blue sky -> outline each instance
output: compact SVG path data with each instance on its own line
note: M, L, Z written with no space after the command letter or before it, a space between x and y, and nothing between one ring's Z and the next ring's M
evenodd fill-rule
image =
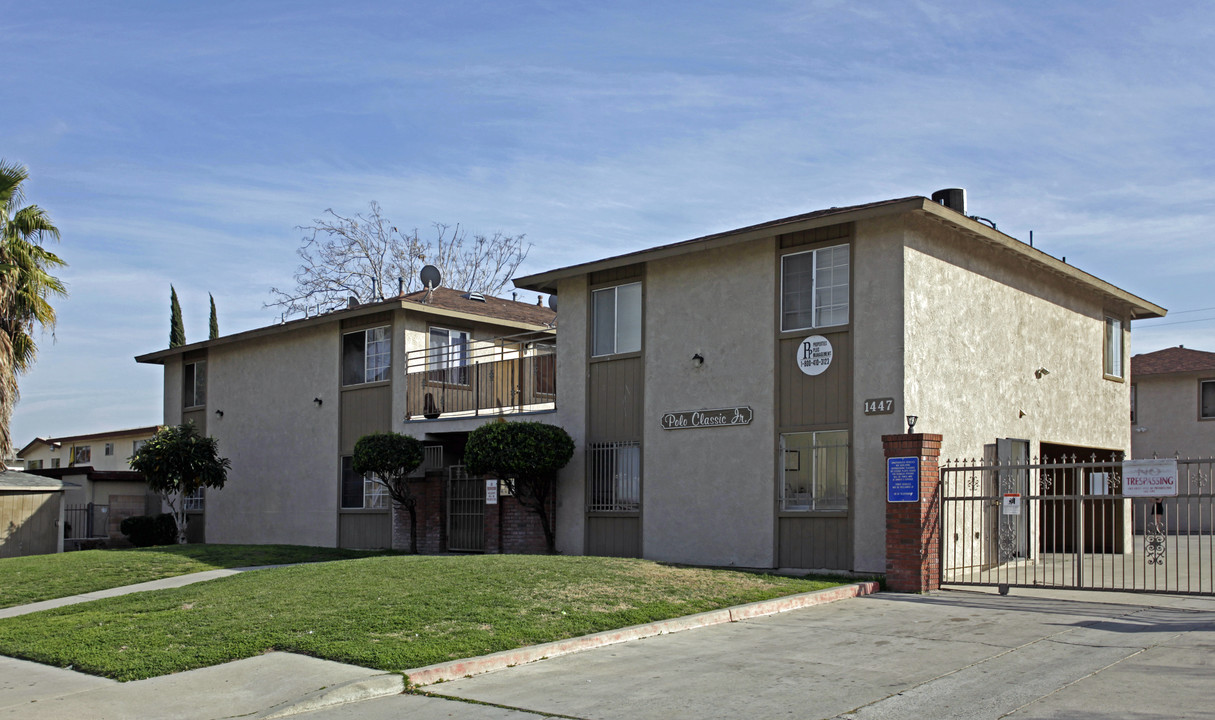
M0 64L8 69L0 118L0 157L28 165L27 200L47 208L62 231L70 298L60 302L57 332L42 339L38 365L25 377L12 429L18 447L38 435L63 435L150 424L161 420L161 372L131 358L167 346L169 284L180 293L189 341L205 339L209 292L215 295L224 334L272 323L269 287L290 285L303 225L329 208L355 214L376 199L396 225L426 230L433 222L460 223L474 231L524 233L535 246L522 272L533 272L822 208L966 187L972 211L1055 256L1173 311L1165 320L1135 323L1134 353L1180 344L1215 351L1215 260L1209 232L1215 218L1215 111L1215 5L1205 2L766 2L384 2L0 2Z

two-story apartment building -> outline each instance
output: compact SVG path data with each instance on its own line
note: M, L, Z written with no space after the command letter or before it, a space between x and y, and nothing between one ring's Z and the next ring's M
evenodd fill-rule
M1215 457L1215 353L1178 346L1133 356L1131 361L1132 397L1131 417L1133 454L1137 458L1168 457L1197 458Z
M885 570L886 469L881 437L906 432L906 416L918 416L917 431L944 435L942 458L1114 456L1129 450L1127 359L1131 319L1162 316L1164 309L1077 269L966 215L961 191L941 194L950 207L920 196L814 212L523 277L515 285L560 296L557 381L563 390L557 416L581 449L559 480L557 515L558 549L567 553L630 555L704 565L833 569L879 573Z
M395 431L415 436L426 444L426 471L443 477L432 482L423 508L423 531L434 534L429 549L475 549L487 541L474 526L448 527L451 501L467 523L486 513L484 481L461 482L460 461L467 432L501 415L542 418L551 416L555 408L554 312L544 306L438 288L364 304L353 301L343 309L136 357L137 362L164 365L164 422L168 425L190 422L218 441L221 454L232 461L226 485L194 500L202 511L205 534L191 529L193 537L221 543L280 543L368 548L409 545L382 484L352 472L352 454L357 438L372 432Z

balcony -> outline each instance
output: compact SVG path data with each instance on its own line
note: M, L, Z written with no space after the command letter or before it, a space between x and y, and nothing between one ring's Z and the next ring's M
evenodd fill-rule
M552 333L529 333L485 340L463 340L435 347L407 352L405 373L407 385L406 420L413 421L546 411L556 409L556 339Z

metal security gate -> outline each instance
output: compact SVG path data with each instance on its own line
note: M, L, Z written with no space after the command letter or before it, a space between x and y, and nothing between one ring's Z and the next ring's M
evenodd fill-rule
M1212 485L1213 459L1177 460L1177 495L1165 497L1133 497L1125 493L1122 462L1082 462L1073 457L1070 462L1031 463L1027 461L977 463L955 462L941 465L940 526L941 584L1029 587L1215 595L1215 489Z
M479 552L484 550L484 529L485 481L478 478L469 478L463 465L452 465L448 470L447 515L447 549L451 551L462 551Z

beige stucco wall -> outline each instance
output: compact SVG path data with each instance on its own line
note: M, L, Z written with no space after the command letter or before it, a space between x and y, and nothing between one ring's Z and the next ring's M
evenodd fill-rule
M1020 262L929 221L910 216L906 235L903 312L906 377L903 412L920 417L915 431L943 434L942 458L982 458L983 446L1004 437L1030 440L1030 455L1038 455L1041 441L1115 450L1129 450L1129 383L1103 379L1104 314L1120 310L1105 305L1100 297L1046 271ZM1037 369L1045 368L1050 374L1035 378ZM1124 345L1129 346L1129 333L1124 333Z
M1206 458L1215 457L1215 420L1199 420L1199 381L1215 378L1215 372L1144 375L1133 380L1137 388L1137 422L1131 435L1134 458L1152 458L1154 453L1159 457Z
M206 540L212 543L284 543L321 546L337 545L337 508L339 497L339 454L338 450L340 333L334 323L235 344L212 347L208 356L207 432L218 440L220 453L232 461L225 488L206 492ZM312 400L317 396L324 401L320 407ZM216 409L225 412L222 418L215 414Z
M559 473L556 512L556 544L558 552L565 554L580 554L584 552L585 530L585 472L587 395L587 307L588 289L586 276L560 281L558 292L557 410L553 422L567 430L576 445L571 462Z
M643 421L643 556L663 561L770 568L774 563L774 336L773 332L775 240L768 239L648 264L645 280L645 397ZM659 422L663 413L750 405L755 415L748 426L663 430ZM698 353L705 358L703 366L695 367L691 357Z
M885 573L885 553L886 469L881 435L905 432L906 406L903 395L904 369L903 261L904 221L897 217L857 223L852 250L852 330L854 363L852 449L852 499L853 569L859 572ZM896 400L891 414L864 415L864 399L889 398Z

